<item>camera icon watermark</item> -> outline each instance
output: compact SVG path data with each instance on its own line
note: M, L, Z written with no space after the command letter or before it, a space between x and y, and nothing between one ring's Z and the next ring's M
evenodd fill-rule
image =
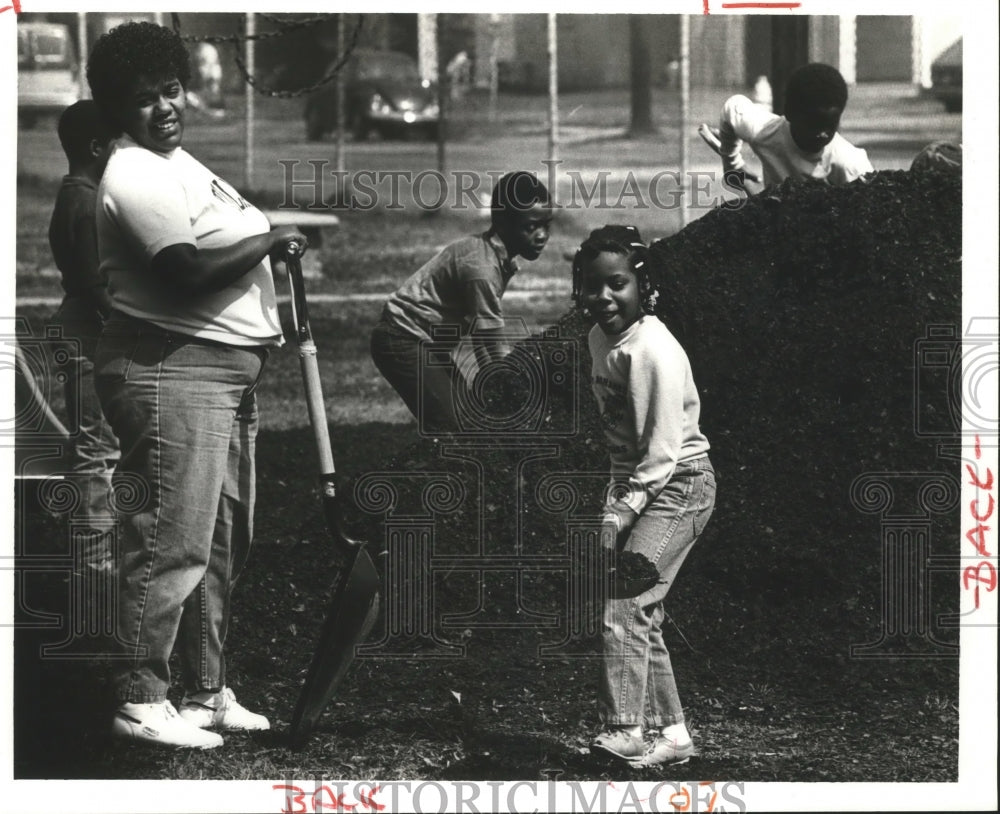
M81 353L79 340L65 336L59 325L47 325L41 335L34 335L25 320L19 318L14 320L11 331L0 333L0 368L13 370L15 386L13 411L0 413L0 437L14 437L18 442L61 442L66 440L70 433L51 406L51 402L65 397L63 386L67 377L67 366ZM66 404L66 411L71 414L79 406Z
M480 438L500 435L571 436L576 434L578 423L578 348L576 339L559 336L558 328L550 328L532 337L521 319L509 319L501 329L474 324L465 342L457 325L436 326L431 339L421 344L419 374L420 401L418 421L421 434L432 435L438 431L443 417L455 437ZM477 344L487 342L508 345L509 353L486 363L475 350Z
M994 436L998 434L997 395L998 348L1000 344L1000 320L995 317L973 317L968 321L964 335L960 333L958 326L945 324L928 326L924 337L917 340L914 347L914 428L917 437L946 438L967 435Z

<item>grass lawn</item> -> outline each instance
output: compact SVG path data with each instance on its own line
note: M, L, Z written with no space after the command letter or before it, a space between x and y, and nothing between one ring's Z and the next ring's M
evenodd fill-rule
M15 639L14 775L18 778L125 779L272 779L319 776L360 780L434 779L489 780L544 779L555 771L562 780L679 779L695 774L739 781L955 782L958 775L958 662L917 652L895 652L888 658L852 658L851 646L874 642L885 625L879 517L861 513L847 495L853 478L866 470L936 469L933 446L911 437L912 377L898 362L912 347L914 324L937 309L907 313L908 299L872 315L896 281L867 277L849 291L837 287L839 254L813 289L790 288L781 268L734 261L735 247L766 239L772 224L758 212L757 228L748 236L744 221L716 219L695 233L718 241L718 266L690 249L674 266L693 291L712 291L714 300L689 303L691 326L704 331L696 365L721 486L716 514L669 595L666 633L698 756L689 766L642 771L610 766L588 755L587 744L598 724L595 702L599 664L589 599L574 595L566 572L529 563L519 573L470 567L467 560L485 554L564 559L574 529L583 522L605 477L604 441L583 379L560 409L575 421L572 435L542 434L514 443L490 437L474 454L419 440L415 423L369 360L367 341L385 293L443 244L484 225L475 213L345 215L343 228L325 236L317 250L323 275L308 281L312 295L372 294L371 300L316 302L312 314L334 454L352 506L349 523L385 569L395 520L433 534L433 570L417 570L387 587L370 654L358 659L308 745L294 752L284 738L340 562L329 542L314 484L314 453L293 341L274 353L262 383L255 549L234 595L234 617L227 647L232 685L241 701L271 718L271 732L228 735L225 747L205 753L169 753L108 740L110 658L42 659L39 648L65 637L65 629L28 624L50 614L67 618L70 585L55 569L25 576ZM567 217L543 258L517 277L506 310L533 331L558 322L567 310L569 269L561 253L578 244L596 213ZM56 282L37 273L55 180L32 175L18 189L18 295L54 295ZM907 295L926 306L929 291L948 319L954 315L960 259L931 242L910 246L880 232L879 240L851 249L852 271L886 245L905 262L904 251L925 252L926 278L908 280ZM36 487L20 485L14 533L25 554L54 556L66 552L69 522L43 509ZM432 628L399 637L389 610L419 590ZM397 485L392 511L373 509L353 487L379 473ZM934 574L933 618L956 607L956 579ZM587 500L555 511L557 475L573 482ZM39 336L53 307L20 305L16 311ZM957 540L957 513L933 520L935 542ZM859 377L822 378L840 352ZM428 498L423 487L443 476L457 503L444 509L448 490ZM861 337L887 356L850 344L854 325L875 326ZM794 238L793 216L826 217L819 202L805 214L782 208ZM954 210L943 212L941 232L954 226ZM573 340L580 337L580 323L564 319ZM50 382L53 408L62 410L57 386ZM788 251L808 252L800 239Z

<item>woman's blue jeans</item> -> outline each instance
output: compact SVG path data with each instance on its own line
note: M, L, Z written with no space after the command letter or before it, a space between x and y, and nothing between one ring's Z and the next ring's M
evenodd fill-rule
M150 703L165 700L170 683L169 659L176 641L186 691L217 689L225 684L224 646L230 615L230 593L250 549L255 491L254 452L258 421L254 392L267 355L266 348L231 346L196 340L117 313L106 324L98 348L96 385L101 404L122 449L117 478L129 480L128 494L116 495L122 526L122 550L118 573L117 639L128 653L115 684L120 701Z
M609 599L605 605L602 628L603 660L599 691L599 717L604 725L622 726L642 724L649 729L684 722L684 717L670 658L662 632L664 616L663 601L689 551L707 524L714 508L716 490L715 473L707 456L678 464L670 481L638 518L625 542L624 550L638 553L655 563L660 575L659 584L633 599Z

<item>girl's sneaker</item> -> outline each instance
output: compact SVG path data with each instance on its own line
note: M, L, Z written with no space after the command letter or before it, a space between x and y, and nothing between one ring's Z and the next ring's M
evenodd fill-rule
M249 711L236 701L233 691L225 686L221 691L215 693L203 692L183 696L179 715L186 721L202 729L212 727L227 730L266 730L270 728L268 719L264 716Z
M652 745L639 758L628 761L633 768L643 768L660 765L679 765L687 762L695 753L694 744L688 735L686 739L660 734L656 738Z
M597 735L590 745L591 752L629 761L640 758L645 752L647 748L641 733L636 735L633 727L621 727L606 730Z
M181 748L192 748L207 749L223 745L223 738L218 734L205 731L182 719L169 701L164 701L159 703L123 703L116 712L112 724L112 735L121 739L141 741L153 744Z

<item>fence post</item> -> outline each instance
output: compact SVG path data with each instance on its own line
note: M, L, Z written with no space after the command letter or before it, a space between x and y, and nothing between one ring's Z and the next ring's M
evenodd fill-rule
M89 98L89 87L86 76L86 68L89 51L89 46L87 33L86 12L77 12L77 24L79 48L79 98L84 99Z
M244 188L252 191L254 182L254 138L255 98L254 89L248 80L245 85L246 114ZM254 13L247 13L245 23L247 39L245 45L245 60L248 76L254 76L255 70L255 42L253 38L256 34L256 19Z
M549 122L548 157L550 162L549 166L554 168L557 159L559 139L558 86L558 62L556 13L548 13L548 20L549 106ZM556 190L552 189L550 194L555 195Z
M688 223L689 217L689 203L687 199L689 156L688 132L690 116L690 17L684 13L680 18L680 70L679 74L680 106L679 139L680 149L681 223L682 227Z

